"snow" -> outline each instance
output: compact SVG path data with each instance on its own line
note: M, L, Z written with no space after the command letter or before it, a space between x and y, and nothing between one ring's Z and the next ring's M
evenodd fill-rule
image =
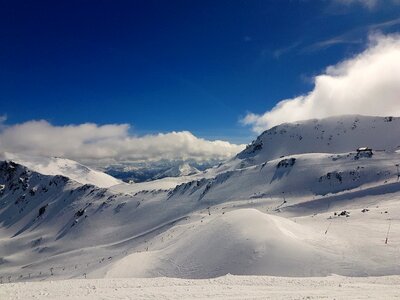
M263 132L249 147L236 156L240 159L247 159L246 164L258 164L284 156L303 153L339 153L355 151L361 147L367 147L373 150L384 150L387 152L395 152L400 146L400 117L380 117L347 115L347 116L332 117L319 120L317 119L279 125Z
M0 298L9 300L24 299L57 299L61 300L68 299L144 299L269 299L398 299L399 295L400 276L370 277L345 277L337 276L306 278L271 277L249 276L236 276L228 275L219 278L198 280L162 278L141 279L137 278L125 279L80 279L56 281L20 283L2 284L0 290Z
M315 258L324 254L318 249L306 242L310 239L323 239L320 235L303 226L281 217L265 214L255 209L238 209L212 219L205 224L186 229L177 241L165 248L142 255L133 254L129 255L112 265L105 275L107 277L145 277L159 275L171 277L177 276L185 278L206 278L220 276L227 273L236 274L265 274L266 269L270 275L281 275L304 276L308 269L316 269L320 263ZM203 245L206 240L208 245Z
M200 161L190 160L160 160L156 161L134 162L126 161L109 165L104 167L106 173L126 182L134 182L138 183L142 182L146 182L167 177L175 177L192 175L201 171L199 170L205 170L216 165L222 161L218 160Z
M53 157L44 157L31 155L10 153L5 152L0 157L4 160L11 160L27 167L32 170L45 175L61 175L74 180L82 184L92 184L97 186L107 188L121 183L121 181L109 175L99 171L94 170L75 161L68 159Z
M182 164L175 166L174 166L162 173L156 176L155 179L167 177L176 177L193 175L199 173L200 171L194 167L193 167L188 163L182 163Z
M182 177L168 177L160 179L147 182L135 183L123 183L110 187L111 190L115 192L124 193L134 194L141 191L162 190L168 190L177 186L177 185L191 181L194 178L190 177L188 178L184 176Z
M291 134L274 135L277 140L270 141L265 132L259 139L265 142L253 152L246 151L222 165L194 175L165 178L151 182L114 185L108 188L82 184L67 177L50 175L7 161L0 164L0 280L11 283L0 287L0 291L9 291L8 298L21 292L20 297L26 299L25 289L37 297L45 290L54 298L64 295L80 297L79 293L95 298L101 293L106 297L155 297L176 298L177 294L187 297L263 298L267 292L272 298L329 297L345 298L394 297L400 274L400 195L400 184L397 167L400 157L395 141L383 137L356 135L352 133L363 128L382 132L386 130L393 138L398 132L398 119L352 116L346 116L301 124L283 125ZM335 146L326 148L319 142L312 143L312 135L321 137L321 129L315 130L310 124L329 132L335 132L337 126L343 132L335 138ZM373 156L357 156L357 148L363 146L373 147ZM292 129L304 134L304 139L292 140ZM289 142L293 153L280 157ZM385 147L385 151L376 151L379 146ZM307 135L307 146L302 144ZM140 285L149 289L133 288Z

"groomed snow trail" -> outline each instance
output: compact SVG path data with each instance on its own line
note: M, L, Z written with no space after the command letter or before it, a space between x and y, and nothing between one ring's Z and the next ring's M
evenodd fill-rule
M0 299L6 300L23 299L56 299L60 300L69 299L177 299L400 299L400 276L368 277L351 277L332 276L321 278L300 278L253 276L236 276L228 275L219 278L198 280L166 278L130 279L81 279L40 282L13 283L0 285Z

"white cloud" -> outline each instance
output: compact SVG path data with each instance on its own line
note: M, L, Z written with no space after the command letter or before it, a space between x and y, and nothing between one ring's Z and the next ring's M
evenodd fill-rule
M143 136L139 137L130 135L128 124L97 125L88 123L79 125L55 126L45 121L31 121L16 125L0 127L0 147L1 151L36 155L65 157L94 165L126 161L154 161L162 159L191 159L202 161L213 159L225 159L234 155L243 149L245 145L237 145L224 141L217 140L211 141L199 138L186 131Z
M313 118L321 118L335 115L350 114L358 114L382 116L393 115L400 116L400 35L387 35L375 34L370 37L368 48L363 52L334 66L329 66L324 73L314 78L315 85L313 90L308 94L281 101L271 110L261 115L250 113L240 121L246 125L251 125L254 131L258 133L273 126L283 123Z

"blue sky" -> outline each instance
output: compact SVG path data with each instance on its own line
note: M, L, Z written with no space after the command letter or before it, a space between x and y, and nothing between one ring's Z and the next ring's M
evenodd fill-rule
M243 126L239 121L247 112L262 113L272 108L278 101L309 92L313 87L312 78L327 67L364 50L369 32L377 30L384 33L400 32L400 5L394 1L353 1L349 0L303 1L298 0L278 1L219 1L150 1L24 1L0 1L0 92L1 114L7 115L7 123L11 125L31 120L45 119L54 125L78 124L92 122L97 124L128 123L132 125L131 130L140 135L154 133L186 130L206 139L223 139L235 143L248 143L255 135L250 127Z

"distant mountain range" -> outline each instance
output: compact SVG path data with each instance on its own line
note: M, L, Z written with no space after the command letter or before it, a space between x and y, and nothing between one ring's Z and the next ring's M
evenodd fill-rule
M176 177L190 175L203 171L220 163L222 161L213 161L197 162L192 160L186 161L168 161L162 160L162 161L139 163L123 163L110 165L104 169L104 172L114 177L127 182L133 182L137 183L150 181L167 177Z

